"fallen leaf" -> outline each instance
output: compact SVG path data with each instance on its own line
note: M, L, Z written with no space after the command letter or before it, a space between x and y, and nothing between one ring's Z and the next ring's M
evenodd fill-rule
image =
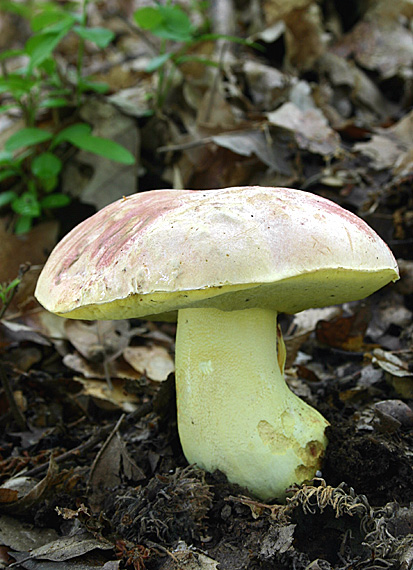
M58 479L58 468L53 458L51 458L46 476L42 480L38 481L22 476L10 479L2 484L1 489L9 489L18 491L15 501L0 505L0 510L6 513L10 513L14 515L20 515L32 509L43 501L45 496Z
M361 67L378 72L382 78L392 77L400 73L408 74L413 62L413 44L411 34L407 27L403 25L399 18L392 20L388 18L382 19L377 13L372 15L367 13L365 19L357 23L352 30L334 45L335 52L348 58L353 57Z
M88 483L90 489L93 496L93 503L96 503L97 497L101 499L108 489L118 486L126 479L135 483L146 478L145 474L140 467L138 467L127 451L125 444L117 432L110 435L99 452L92 466Z
M318 341L326 345L343 350L353 351L357 352L366 350L368 347L364 342L364 338L369 322L369 312L367 306L361 306L352 316L339 316L330 321L319 320L316 329L316 336Z
M285 157L285 149L278 144L276 140L270 141L263 132L253 130L251 131L244 131L218 135L212 137L212 141L217 145L228 149L237 154L249 157L254 155L259 158L262 162L273 170L286 175L291 175L291 169Z
M286 65L291 65L300 70L304 71L313 68L315 63L325 50L326 44L326 39L322 22L322 13L320 7L314 2L307 7L299 8L290 11L285 15L283 19L286 25L285 36L286 56L285 57Z
M50 346L51 342L44 336L31 327L21 323L4 319L0 320L0 338L3 343L9 344L13 342L20 342L29 341L41 345Z
M349 94L345 99L356 104L358 111L356 124L359 128L365 124L371 128L372 122L372 112L374 118L379 117L386 118L391 114L393 107L391 103L385 98L377 86L369 76L352 62L330 51L323 54L318 61L318 66L321 72L326 74L337 92L340 86L348 88ZM369 111L367 115L365 109Z
M64 327L67 337L71 343L84 358L92 362L102 362L105 360L111 360L122 354L123 350L128 346L131 337L136 332L131 330L129 322L125 320L87 322L76 320L65 319Z
M268 122L275 126L281 127L293 132L296 140L299 147L315 153L327 156L337 154L341 148L339 135L329 126L327 120L321 111L317 108L301 111L293 102L288 102L283 104L280 108L267 114Z
M392 168L399 158L401 154L401 150L397 144L388 137L381 135L375 135L372 136L371 141L356 143L353 148L355 152L360 152L366 156L371 160L371 165L375 170L380 170Z
M78 394L77 393L75 399L81 402L85 400L84 405L86 407L88 398L92 398L95 404L101 409L114 410L121 410L127 413L135 411L141 403L141 399L137 395L125 390L125 381L112 377L112 388L110 391L106 382L104 381L79 377L75 377L75 380L83 386L83 390ZM101 378L104 378L103 373Z
M391 375L401 378L408 377L413 377L413 372L408 371L408 365L397 356L391 352L384 350L380 348L373 349L373 355L372 362L380 367Z
M174 361L167 349L161 346L153 345L149 346L130 346L125 349L122 355L125 359L136 371L152 380L160 382L166 380L169 374L175 371Z
M19 519L14 518L7 515L0 515L0 543L6 545L11 549L16 551L31 550L44 545L58 538L58 534L54 529L37 527Z
M286 370L294 364L298 353L302 345L308 338L310 334L316 330L317 323L320 321L329 321L341 314L341 310L338 306L312 309L306 310L294 315L284 336L284 339L287 351L287 357L285 366Z
M243 69L248 86L249 91L253 100L254 104L263 109L274 108L280 98L284 96L289 83L288 79L285 74L275 68L253 60L247 60L243 65Z
M58 562L62 562L79 557L96 549L101 550L112 550L114 545L103 539L97 540L91 536L83 537L78 534L71 536L60 537L53 541L31 550L27 557L31 560L45 560Z

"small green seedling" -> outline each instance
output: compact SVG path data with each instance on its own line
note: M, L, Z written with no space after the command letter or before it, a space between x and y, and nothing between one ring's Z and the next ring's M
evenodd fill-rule
M108 87L83 76L83 66L85 42L90 41L100 48L106 48L115 36L112 31L99 27L88 27L86 14L87 0L83 0L80 13L65 9L54 3L34 4L32 10L28 6L2 0L0 9L16 12L29 19L33 33L22 50L9 50L0 54L0 63L3 72L0 78L0 94L5 102L0 107L0 113L12 110L18 111L24 119L25 126L13 134L6 142L0 156L0 183L5 187L0 193L0 208L9 208L15 215L14 229L16 233L24 233L30 229L35 219L40 218L49 210L67 205L71 197L58 191L59 179L63 166L63 153L70 145L124 164L133 164L134 158L128 150L113 141L92 135L90 125L79 123L62 129L57 111L61 107L78 107L85 92L105 92ZM76 69L63 74L54 56L54 50L67 35L72 33L78 36L78 48ZM52 110L52 123L47 129L35 125L44 109ZM8 70L9 64L20 57L21 65L12 71Z
M21 277L19 276L9 282L5 283L0 283L0 319L2 319L9 306L17 290L17 288L21 281Z
M204 42L225 39L232 42L255 47L260 47L242 38L227 35L202 33L192 23L188 15L181 7L170 2L163 4L157 1L155 6L149 6L138 9L134 14L134 20L140 29L149 32L160 39L159 52L148 64L146 72L158 72L156 103L157 108L162 107L172 84L174 71L182 64L189 61L195 61L207 66L219 67L219 63L208 58L191 55L187 53L196 45Z

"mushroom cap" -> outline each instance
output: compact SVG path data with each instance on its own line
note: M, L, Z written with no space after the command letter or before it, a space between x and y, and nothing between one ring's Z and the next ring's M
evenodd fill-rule
M388 246L363 220L329 200L300 190L254 186L202 191L184 190L161 190L142 192L119 200L107 206L74 228L53 250L39 278L35 294L40 303L50 311L66 317L85 319L115 319L137 317L173 320L180 308L207 307L232 310L255 307L270 308L280 312L294 313L312 307L320 307L363 298L399 277L397 264Z

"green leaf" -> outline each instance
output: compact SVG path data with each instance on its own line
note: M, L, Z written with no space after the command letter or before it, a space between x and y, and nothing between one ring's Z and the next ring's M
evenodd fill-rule
M19 285L21 281L21 278L18 277L16 278L5 286L3 290L6 293L13 289Z
M143 29L150 31L155 35L164 39L182 42L188 42L193 40L193 28L190 20L186 13L177 5L158 5L156 8L152 7L146 7L136 11L134 14L134 18L137 24Z
M15 133L6 141L5 145L5 149L10 152L12 152L24 147L32 146L42 142L48 141L52 138L52 134L45 130L38 128L35 127L31 128L23 128Z
M89 125L83 123L79 123L62 130L55 138L53 142L53 146L65 142L69 142L73 145L82 150L88 151L101 156L123 164L133 164L135 160L134 156L125 148L114 141L107 139L91 135L91 129Z
M177 5L168 4L166 5L159 5L159 10L163 17L163 26L153 32L160 37L167 39L184 42L191 41L193 38L193 28L190 20L186 13Z
M16 222L14 229L15 234L18 235L24 234L28 232L31 228L33 224L33 216L24 215L23 216L19 216L19 217Z
M59 193L53 193L43 198L40 203L42 209L47 209L60 208L67 205L72 201L68 195Z
M74 16L63 11L54 9L49 11L43 11L33 17L31 21L31 27L34 32L46 31L55 33L64 31L65 33L75 24L76 20Z
M8 76L0 79L0 93L10 91L14 97L18 97L29 92L35 84L35 81L20 76L16 74L9 74Z
M0 151L0 166L3 165L8 165L13 162L13 155L11 152L4 150L2 151Z
M80 37L93 43L97 45L98 47L103 48L107 47L113 39L114 39L115 35L112 31L102 27L87 28L79 26L75 26L74 30Z
M30 60L29 66L31 69L37 67L48 58L49 58L66 33L67 32L56 32L42 33L32 36L26 43L25 48Z
M84 78L79 81L79 85L80 89L82 92L89 91L93 91L102 94L106 93L109 89L109 87L107 83L90 80Z
M163 16L157 8L151 7L144 7L134 12L134 19L138 26L145 30L152 30L160 26L163 22Z
M53 79L54 81L57 75L58 78L57 72L56 74L57 65L53 55L44 60L38 67L40 70L45 72L45 78L44 76L45 83L52 83ZM59 84L61 86L61 80Z
M65 128L61 131L54 137L52 146L53 148L59 144L63 142L68 142L72 144L76 145L75 141L82 137L87 135L91 133L91 128L89 125L82 123L78 123Z
M5 105L1 105L0 108L0 113L7 112L9 109L14 108L17 106L14 104L7 104Z
M9 191L5 191L0 193L0 207L4 207L5 205L9 204L14 200L17 198L17 194L13 191L11 190Z
M62 168L62 162L57 156L50 152L45 152L34 158L31 164L31 169L33 174L37 177L41 179L46 179L56 177L60 172Z
M55 108L64 107L68 105L68 103L67 99L62 98L58 97L50 97L46 99L45 99L39 104L39 108Z
M172 55L171 53L167 53L160 55L150 60L145 69L146 72L150 73L155 71L160 68L170 59L171 59Z
M40 205L36 197L32 192L26 192L11 202L11 206L14 212L23 216L37 217L41 215L41 210Z
M18 173L18 171L14 169L9 169L3 170L0 171L0 182L9 178L17 175ZM1 204L1 200L0 198L0 202ZM1 193L0 195L1 197Z
M88 135L83 137L79 137L78 141L71 143L73 144L82 150L88 151L103 157L129 166L135 162L134 156L125 148L114 141L94 136Z
M60 179L56 176L48 178L40 179L42 188L46 193L50 193L54 191L58 185Z
M14 0L2 0L0 3L0 9L9 12L14 13L24 18L29 18L31 14L31 6L26 6L25 4L17 2Z
M24 54L24 51L20 49L9 49L11 50L6 50L1 53L0 56L0 61L3 61L9 58L16 57Z

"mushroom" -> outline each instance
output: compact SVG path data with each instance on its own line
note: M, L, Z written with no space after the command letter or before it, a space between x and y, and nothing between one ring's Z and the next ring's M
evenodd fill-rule
M72 230L53 250L39 278L35 295L44 308L61 316L79 319L119 319L132 317L178 321L176 341L176 384L179 434L186 460L210 472L218 469L225 473L229 481L240 484L260 499L283 498L286 487L312 478L320 467L327 442L325 430L328 423L323 416L289 390L284 378L285 349L277 319L278 312L295 313L311 307L320 307L364 298L398 277L397 263L387 245L363 220L327 199L299 190L253 186L204 191L174 190L148 191L124 198L107 206Z

